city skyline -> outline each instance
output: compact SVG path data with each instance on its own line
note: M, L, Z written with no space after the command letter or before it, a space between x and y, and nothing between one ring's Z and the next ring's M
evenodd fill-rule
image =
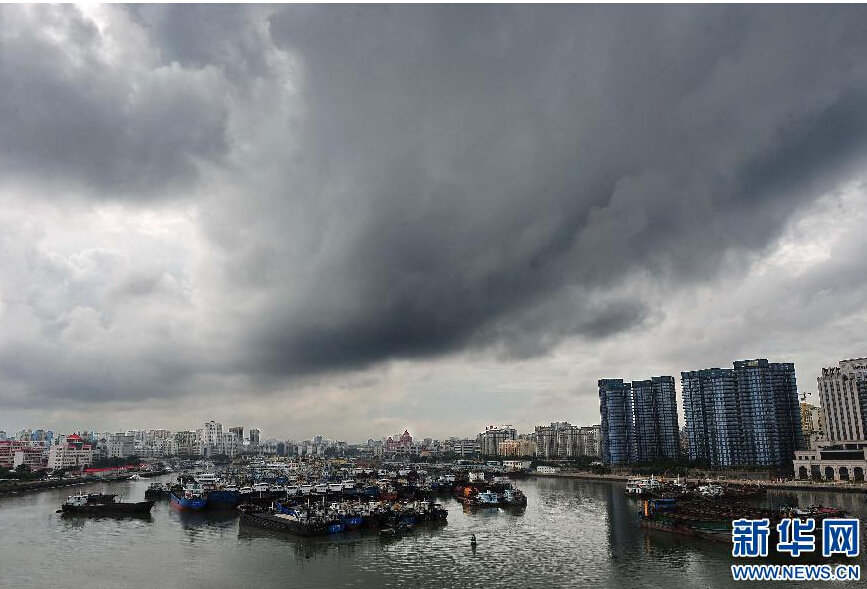
M486 423L512 424L520 431L561 419L580 426L599 423L598 379L672 375L682 416L681 371L728 366L734 359L769 358L795 364L799 391L814 395L822 369L864 354L867 232L867 119L862 115L866 89L864 7L764 6L355 6L7 6L0 7L0 86L0 428L117 429L151 426L175 430L212 419L303 438L318 434L356 439L410 429L437 438L467 435Z

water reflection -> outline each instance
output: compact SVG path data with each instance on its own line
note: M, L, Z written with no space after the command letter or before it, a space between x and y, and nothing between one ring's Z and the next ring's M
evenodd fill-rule
M244 583L262 589L296 587L457 587L492 589L519 586L586 586L601 589L676 586L680 589L737 588L730 575L731 553L727 546L638 527L641 504L625 496L623 484L550 478L520 481L529 501L526 510L470 509L451 499L441 501L449 511L448 524L441 528L418 525L410 535L384 543L375 532L359 531L319 538L301 538L239 524L234 512L176 512L165 502L156 503L150 519L62 517L54 512L69 492L69 488L0 500L0 585L14 587L85 586L91 589L116 589L120 577L124 586L211 587L235 586L242 571ZM767 505L838 505L863 518L867 505L859 495L808 491L772 491L761 502ZM92 490L124 494L132 501L142 496L149 483L144 481L116 485L95 485ZM96 568L81 559L81 549L97 555L112 566ZM61 534L65 542L45 542ZM469 543L472 533L478 538L476 547Z

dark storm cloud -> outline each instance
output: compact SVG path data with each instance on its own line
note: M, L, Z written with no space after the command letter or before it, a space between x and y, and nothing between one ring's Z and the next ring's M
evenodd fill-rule
M304 7L284 10L270 20L273 39L302 58L305 117L300 129L306 166L286 173L330 206L321 222L333 243L289 242L294 250L308 248L316 267L291 284L292 293L265 306L267 321L249 332L252 367L287 374L365 364L379 359L443 353L466 346L511 345L502 335L522 331L540 345L516 345L515 353L540 353L570 333L598 339L642 325L651 311L643 293L617 291L632 273L645 273L675 288L714 277L726 252L752 253L772 243L791 213L845 176L863 157L867 141L864 9L701 7ZM270 213L278 224L299 213L288 186L286 201Z
M22 186L49 181L60 190L36 189L49 201L71 186L100 202L140 203L158 194L167 207L175 197L196 205L195 224L208 241L197 263L144 267L147 251L102 270L88 253L88 265L36 253L21 281L31 331L59 341L24 346L0 371L43 396L169 395L178 380L194 395L196 371L277 379L367 366L387 359L435 356L463 350L493 349L508 357L538 356L572 335L596 342L649 329L664 319L660 304L674 293L717 280L724 261L749 262L775 241L792 215L863 167L867 139L867 9L862 7L596 6L139 6L115 10L102 26L74 7L4 8L0 16L0 173ZM88 367L106 350L117 355L111 373ZM60 355L55 369L40 377L39 364Z

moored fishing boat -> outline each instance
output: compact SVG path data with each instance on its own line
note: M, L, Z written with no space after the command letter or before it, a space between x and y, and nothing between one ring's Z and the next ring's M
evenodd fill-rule
M311 517L306 513L298 511L269 510L246 504L238 507L241 523L255 526L261 528L303 536L312 536L329 534L328 522L316 517Z
M69 497L62 504L61 509L63 513L87 515L119 515L148 514L153 506L155 501L129 502L118 501L116 495L108 494L90 494L80 493Z
M216 509L224 508L225 509L233 509L238 505L240 496L238 489L231 487L211 490L206 492L208 507Z
M186 488L181 491L177 489L172 490L170 499L172 508L182 511L200 511L206 507L208 503L208 497L202 494L199 490L192 488Z

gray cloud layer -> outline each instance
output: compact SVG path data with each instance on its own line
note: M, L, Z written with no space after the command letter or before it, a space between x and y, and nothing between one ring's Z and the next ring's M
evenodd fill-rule
M122 244L89 243L71 226L69 240L51 250L39 232L7 235L7 270L0 280L29 294L0 291L6 312L20 315L1 340L0 372L21 405L58 397L90 400L199 394L222 378L249 392L283 390L287 379L363 369L384 361L490 350L510 359L540 356L572 337L599 343L670 321L663 301L746 271L749 262L773 246L796 213L860 173L867 147L867 12L863 7L325 6L142 6L81 12L77 7L8 7L0 12L0 171L9 187L7 226L44 211L120 206L132 214L180 215L190 224L177 239L153 236Z

